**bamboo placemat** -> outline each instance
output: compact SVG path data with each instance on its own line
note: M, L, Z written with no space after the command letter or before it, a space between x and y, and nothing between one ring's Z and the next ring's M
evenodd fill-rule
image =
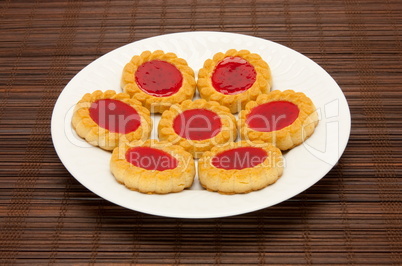
M402 264L401 253L401 170L402 144L400 120L402 116L402 51L401 47L402 3L396 0L377 1L281 1L277 0L231 1L188 0L184 1L153 0L149 1L8 1L0 2L0 256L2 264L191 264L365 264ZM306 55L325 68L340 85L350 105L352 116L352 131L348 146L337 166L315 185L300 195L273 207L247 214L219 219L191 220L162 218L125 209L103 200L78 183L61 164L54 150L50 135L51 112L58 95L70 79L85 66L103 54L132 41L167 33L202 30L224 31L247 34L278 42Z

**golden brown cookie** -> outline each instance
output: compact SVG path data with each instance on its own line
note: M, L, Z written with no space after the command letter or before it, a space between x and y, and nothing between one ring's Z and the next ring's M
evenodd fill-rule
M75 108L72 120L72 125L79 136L85 139L88 143L106 150L112 150L118 146L119 142L128 141L145 140L149 138L152 128L152 122L150 118L149 110L142 106L141 103L131 98L128 94L120 93L110 90L103 92L99 90L94 92L85 94L81 100L77 104Z
M198 76L197 87L200 93L201 97L207 100L217 101L222 105L228 107L232 113L236 113L242 109L248 101L254 100L262 93L266 93L270 91L271 78L271 74L269 66L259 55L246 50L242 50L238 51L234 49L230 49L225 53L218 53L214 55L212 59L207 59L204 63L203 68L199 71Z
M194 101L188 100L179 105L174 105L168 110L163 113L158 128L159 138L181 146L187 151L191 153L195 158L199 158L203 152L210 150L214 146L224 144L235 140L237 136L236 120L228 108L220 105L216 102L212 101L208 102L203 99L199 99Z
M268 143L258 142L251 144L245 141L229 143L220 147L215 147L203 154L198 163L198 175L201 185L209 191L215 191L224 194L231 194L246 193L264 188L269 185L274 183L283 174L283 158L280 150L274 146Z
M268 94L261 95L254 101L249 102L246 106L245 110L241 111L239 115L239 126L242 139L254 141L258 140L266 142L272 143L282 150L287 150L299 145L305 140L312 135L318 123L318 116L313 102L303 93L290 90L284 91L274 91Z
M165 53L159 49L153 52L145 51L138 55L134 56L131 60L124 68L122 78L122 87L124 91L134 98L138 100L153 113L161 113L169 108L173 104L180 103L188 99L192 99L194 94L196 85L194 77L194 71L190 68L185 60L172 53Z
M193 157L180 146L165 142L161 142L150 139L141 145L137 146L135 142L131 143L123 143L113 151L110 163L111 171L118 182L124 184L127 188L144 193L153 194L165 194L173 192L179 192L191 186L193 182L195 174L195 166Z

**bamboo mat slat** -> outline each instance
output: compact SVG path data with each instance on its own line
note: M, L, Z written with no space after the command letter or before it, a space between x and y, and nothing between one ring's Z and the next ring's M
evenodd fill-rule
M402 2L395 0L338 1L298 0L251 0L247 1L197 0L168 1L164 0L134 1L119 0L73 1L5 1L0 2L0 258L3 265L18 264L40 265L45 264L109 265L146 264L225 264L239 265L260 264L316 264L401 265L402 237L402 129L400 122L402 118ZM219 219L173 219L153 216L125 209L103 200L78 183L68 172L57 157L50 135L50 118L57 97L71 78L92 61L110 51L130 42L167 33L204 30L232 32L251 35L280 43L301 52L322 66L340 85L349 103L352 116L352 129L349 143L340 161L323 179L303 193L275 206L251 213Z

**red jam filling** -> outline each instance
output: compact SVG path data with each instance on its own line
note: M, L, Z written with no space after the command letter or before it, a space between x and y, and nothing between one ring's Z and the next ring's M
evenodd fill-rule
M129 149L128 149L125 155L127 161L135 166L143 168L149 170L155 170L162 171L176 168L178 164L178 160L166 152L159 149L148 147L134 147Z
M298 106L290 102L286 101L275 101L260 105L252 109L246 118L246 122L250 128L256 131L267 132L277 131L290 125L296 120L299 114L299 110Z
M150 95L158 97L164 97L169 96L175 94L179 90L182 85L183 78L181 72L172 64L165 61L157 60L153 60L144 63L140 66L138 68L135 74L135 79L137 84L141 90Z
M213 87L219 92L227 95L238 94L243 92L249 89L254 83L256 79L256 72L253 66L249 62L244 59L240 57L226 57L216 66L211 78Z
M111 132L116 133L126 134L136 130L141 124L139 115L136 110L129 105L121 101L112 99L102 99L92 103L89 109L90 116L99 126L108 130Z
M224 169L228 170L233 169L238 169L251 168L256 166L262 163L267 157L267 152L261 148L251 147L241 147L239 148L231 149L218 154L212 158L212 163L215 167Z
M187 139L194 140L202 140L211 138L217 135L221 130L221 126L222 126L220 117L214 112L204 109L191 109L183 112L174 119L173 124L173 128L176 133L180 136Z

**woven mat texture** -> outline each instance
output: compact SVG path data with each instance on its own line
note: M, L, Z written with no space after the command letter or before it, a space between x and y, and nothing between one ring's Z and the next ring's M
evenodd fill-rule
M401 265L402 182L401 177L402 138L401 134L402 102L402 2L397 0L341 1L324 0L253 0L218 1L196 0L172 1L168 0L130 1L95 0L91 1L4 1L0 1L0 258L2 264L78 264L239 264L320 264ZM272 207L251 213L219 219L177 219L158 217L125 209L102 199L78 183L63 166L55 152L50 134L50 120L55 101L69 80L89 63L106 53L127 43L149 37L170 33L203 30L242 33L274 41L301 52L322 66L339 84L347 98L352 113L352 129L349 143L339 163L319 182L298 196Z

